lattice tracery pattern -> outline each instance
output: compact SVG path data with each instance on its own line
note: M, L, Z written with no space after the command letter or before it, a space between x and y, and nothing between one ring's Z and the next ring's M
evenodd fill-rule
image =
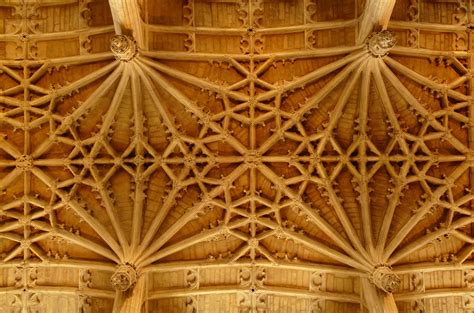
M423 312L432 299L446 296L443 288L430 285L437 265L452 276L444 288L452 288L456 312L472 309L472 224L474 148L474 117L471 55L397 49L389 32L372 35L365 45L347 47L351 41L330 49L320 38L335 22L344 36L356 38L355 16L334 16L349 20L341 26L319 11L322 1L298 1L296 6L254 0L220 4L189 0L184 3L181 22L144 16L144 28L150 37L149 50L140 50L131 36L114 37L111 53L88 54L92 49L81 50L74 57L46 60L34 53L30 40L46 40L60 34L32 27L37 7L22 1L20 30L4 31L2 42L24 33L23 55L14 57L7 46L0 68L0 264L15 271L16 278L5 283L13 300L3 301L13 308L41 308L43 293L56 292L37 277L37 266L55 265L78 273L68 292L75 295L74 305L84 312L94 312L94 300L114 298L112 283L120 290L137 293L148 283L147 308L161 312L172 309L190 312L204 312L212 294L239 312L294 312L298 306L307 312L364 311L369 302L363 283L369 277L380 290L393 293L401 312ZM199 17L219 7L234 13L225 29L229 38L238 37L238 51L211 54L202 47L218 39L220 30ZM168 37L155 38L153 34L165 32L171 37L186 33L182 53L166 54L160 46ZM279 40L271 38L300 32L305 43L291 51L270 48ZM80 39L89 32L105 35L111 26L87 27L87 3L76 3L81 20ZM271 18L277 7L297 17L289 26ZM420 8L416 1L410 1L409 19L417 21ZM117 264L133 273L133 279L112 273ZM92 262L92 272L84 272L84 261ZM131 295L124 305L140 306ZM215 277L208 269L216 268Z

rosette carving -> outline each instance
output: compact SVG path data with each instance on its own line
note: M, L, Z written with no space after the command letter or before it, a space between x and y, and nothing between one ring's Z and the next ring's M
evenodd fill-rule
M375 267L375 270L371 273L369 277L372 283L377 287L383 291L387 293L392 293L398 291L400 284L400 278L387 266L383 266Z
M124 292L128 290L135 285L136 281L137 281L138 275L136 271L132 266L128 265L120 265L111 277L111 283L113 287L117 290Z
M395 47L396 41L393 35L390 31L385 30L377 33L373 33L368 37L367 42L367 47L371 54L375 57L382 57L388 54L391 48Z
M135 41L131 38L125 35L115 35L111 40L111 50L114 54L117 59L123 61L129 61L135 57L137 53L137 47Z

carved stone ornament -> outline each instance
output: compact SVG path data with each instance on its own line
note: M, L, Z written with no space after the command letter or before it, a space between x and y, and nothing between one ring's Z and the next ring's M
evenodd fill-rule
M369 277L372 283L377 287L383 291L387 293L392 293L398 291L400 284L400 279L389 267L385 266L377 266L374 270Z
M129 61L135 57L137 53L137 49L135 41L131 38L125 35L114 35L111 40L111 50L114 54L117 59L123 61Z
M133 287L137 280L138 276L136 270L132 266L128 265L120 265L111 277L111 283L113 287L117 290L124 292Z
M391 48L395 47L396 41L391 31L386 30L376 33L372 33L367 40L367 47L371 54L375 57L382 57L388 54Z
M22 155L16 162L16 166L17 168L25 171L29 170L33 168L33 158L29 155Z

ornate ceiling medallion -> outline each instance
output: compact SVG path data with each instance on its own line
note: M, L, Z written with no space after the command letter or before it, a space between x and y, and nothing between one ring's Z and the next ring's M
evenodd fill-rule
M389 52L396 44L396 40L392 32L385 30L379 32L375 32L370 35L367 39L366 43L367 47L371 54L375 57L381 57L386 56Z
M117 59L123 61L129 61L133 59L137 54L137 48L136 43L134 39L128 36L121 34L123 35L116 35L112 37L110 47L116 58Z

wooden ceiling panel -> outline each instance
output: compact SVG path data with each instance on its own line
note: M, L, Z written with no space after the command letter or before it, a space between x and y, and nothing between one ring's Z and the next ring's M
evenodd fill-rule
M88 25L94 27L104 26L113 24L112 14L109 6L109 2L106 0L94 0L92 1L87 1L81 2L80 8L81 12L81 16L86 20Z
M467 17L467 12L468 8L466 3L455 2L451 1L433 1L423 0L419 2L420 18L420 22L432 23L449 24L462 24Z
M200 27L236 28L241 27L244 19L246 16L240 9L245 5L238 1L225 1L199 0L194 2L194 6L189 5L183 8L184 12L184 16L192 16L192 20L188 17L184 22L190 23L194 23L195 26Z
M258 18L257 24L262 27L270 27L287 26L300 25L305 23L305 7L304 9L305 2L302 0L294 0L290 1L282 0L275 1L261 1L260 8L261 11L267 13Z
M355 8L363 1L358 1L346 0L338 2L331 1L327 0L314 0L307 2L307 9L311 15L308 17L314 22L320 22L334 20L348 20L359 17L356 15L362 13L362 10Z
M112 20L107 0L90 1L44 2L29 2L13 1L5 4L0 8L3 16L1 27L1 34L2 48L0 54L7 59L41 59L80 55L90 53L93 45L96 52L101 44L95 40L94 35L104 34L113 32ZM107 41L105 48L109 46Z

